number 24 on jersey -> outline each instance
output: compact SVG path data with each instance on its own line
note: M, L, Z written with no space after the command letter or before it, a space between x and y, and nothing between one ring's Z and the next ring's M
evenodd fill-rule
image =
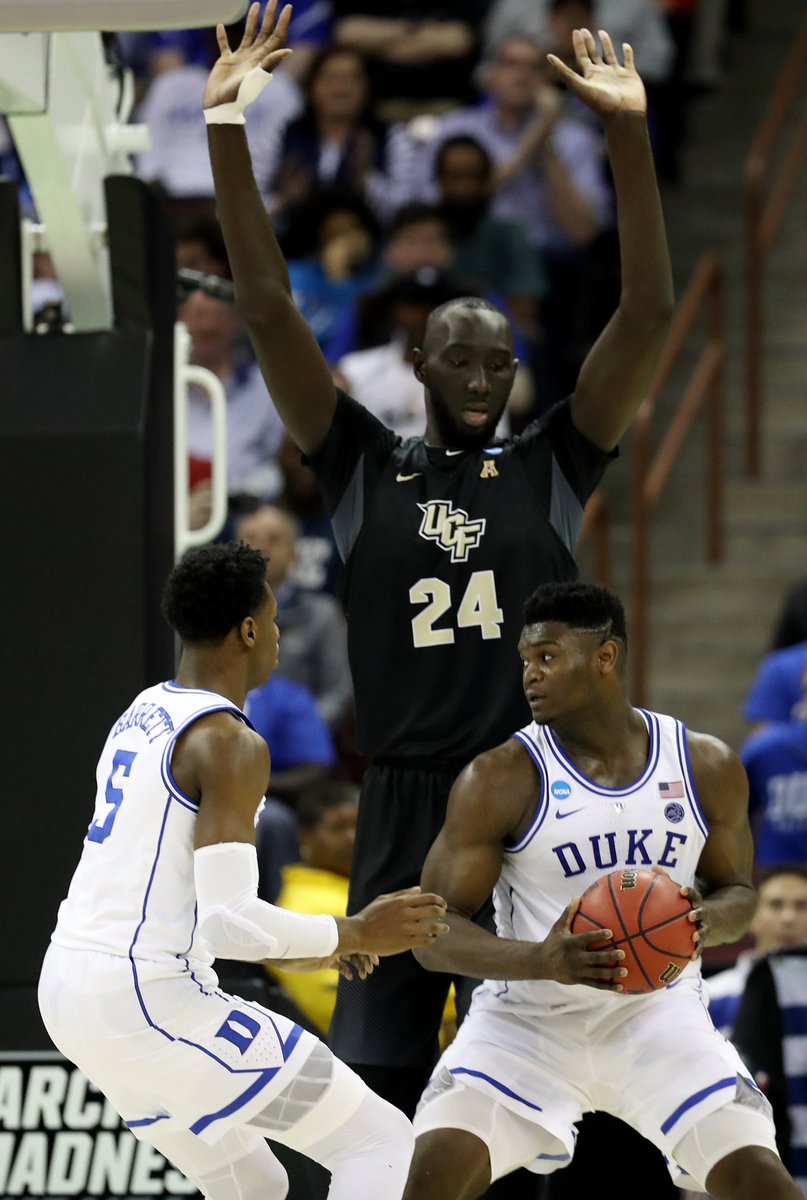
M451 644L455 642L455 631L451 626L436 628L436 623L452 610L452 597L450 585L437 577L428 577L420 580L409 589L410 603L427 605L411 621L414 647L419 648ZM483 640L500 639L504 613L498 604L493 570L485 570L472 573L456 611L456 628L478 627Z

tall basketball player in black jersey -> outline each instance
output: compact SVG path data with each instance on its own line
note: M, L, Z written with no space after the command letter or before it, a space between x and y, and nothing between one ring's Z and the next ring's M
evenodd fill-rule
M522 598L542 582L575 578L574 550L585 504L637 409L664 344L673 305L671 271L647 128L645 94L628 45L618 57L606 33L575 32L578 74L549 56L558 77L603 120L618 202L622 289L618 308L584 363L574 395L509 443L491 441L516 371L511 330L503 315L482 300L459 300L435 311L413 365L425 396L424 436L403 442L348 396L336 390L315 338L292 301L288 273L253 177L241 112L283 54L290 7L277 16L274 0L259 24L257 4L250 10L242 43L234 52L219 29L220 58L211 73L204 99L219 214L229 253L239 306L272 397L296 443L309 458L331 510L338 545L347 565L346 602L360 750L373 760L363 783L350 912L369 895L417 882L426 852L441 826L450 786L463 765L524 723L526 713L516 654ZM335 1049L384 1096L411 1113L432 1064L448 976L426 975L409 955L400 957L360 988L339 995L332 1034Z

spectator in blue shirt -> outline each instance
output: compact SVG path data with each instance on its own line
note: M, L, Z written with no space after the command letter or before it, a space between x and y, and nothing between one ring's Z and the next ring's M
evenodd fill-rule
M333 740L328 727L318 713L313 697L306 688L276 674L264 685L248 695L245 711L257 732L263 736L269 746L272 760L271 795L292 805L303 788L327 776L336 764L337 758Z
M778 722L790 722L793 718L794 710L803 700L804 678L807 667L807 640L794 645L769 653L762 659L744 706L744 717L756 727Z
M756 865L764 867L795 861L807 864L807 698L807 680L802 678L801 702L794 710L794 720L768 726L751 736L740 752L749 779L750 791L750 809L756 844L755 857Z

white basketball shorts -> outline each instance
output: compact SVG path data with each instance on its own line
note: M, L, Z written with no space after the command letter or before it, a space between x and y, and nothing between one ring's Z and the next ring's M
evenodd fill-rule
M261 1006L221 992L213 971L172 973L172 965L139 962L96 952L70 950L51 945L46 955L40 979L39 1000L43 1020L55 1045L104 1093L136 1136L147 1141L154 1130L188 1129L206 1142L215 1143L229 1129L246 1124L289 1086L320 1042L294 1022Z
M575 1124L586 1111L606 1111L629 1123L661 1150L676 1181L689 1183L676 1164L675 1149L689 1130L711 1113L736 1100L762 1114L766 1139L773 1128L769 1107L733 1046L715 1030L701 998L701 981L696 977L647 996L619 998L619 1004L592 1002L591 1008L527 1015L522 1007L497 999L483 986L476 991L472 1006L455 1039L438 1062L414 1119L416 1134L448 1126L475 1131L490 1147L493 1178L522 1165L541 1174L566 1165L574 1152ZM478 1118L463 1120L460 1090L481 1093L518 1119L496 1123L496 1139L489 1137ZM479 1112L475 1101L467 1111Z

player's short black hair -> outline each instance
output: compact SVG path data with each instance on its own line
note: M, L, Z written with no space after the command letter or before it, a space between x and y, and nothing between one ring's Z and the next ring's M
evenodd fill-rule
M325 779L312 784L302 790L295 807L299 827L305 831L314 828L329 809L341 804L358 802L358 789L353 785L345 781L333 779Z
M185 553L169 575L164 588L161 607L164 616L183 641L189 643L220 642L248 616L258 612L267 599L266 570L266 556L243 543L230 542L191 549Z
M527 600L524 607L524 624L528 626L542 622L555 621L566 624L575 629L603 632L604 640L611 638L620 640L626 651L627 647L627 635L624 609L620 598L607 588L576 582L549 582L538 587Z

